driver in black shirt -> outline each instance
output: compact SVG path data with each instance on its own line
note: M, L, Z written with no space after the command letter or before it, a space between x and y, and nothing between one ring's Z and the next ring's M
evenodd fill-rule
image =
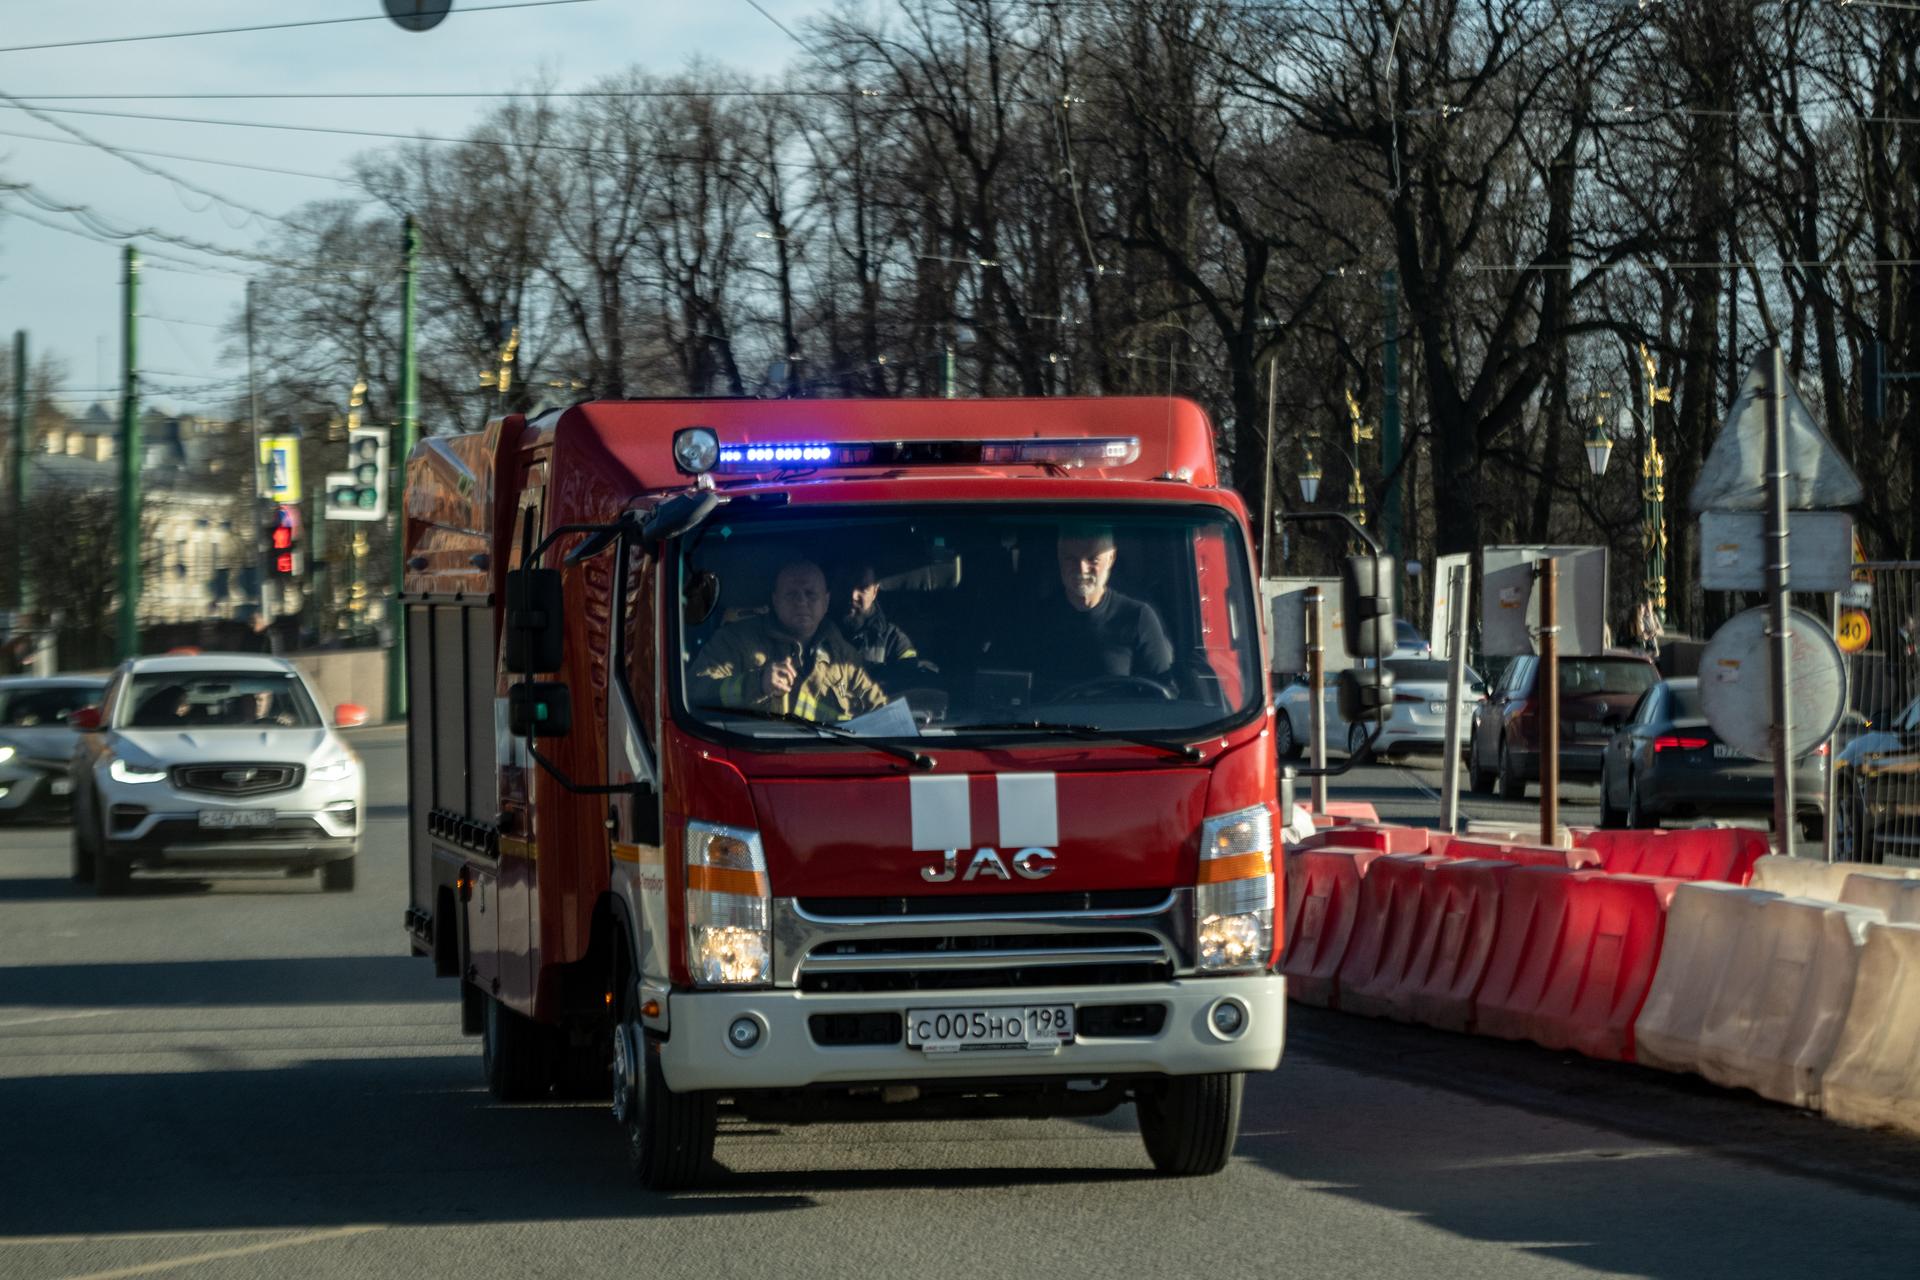
M1154 607L1111 588L1109 582L1117 556L1113 532L1105 525L1078 525L1062 529L1057 554L1062 594L1048 600L1029 635L1036 648L1036 678L1049 693L1107 678L1141 677L1164 678L1173 666L1173 649Z

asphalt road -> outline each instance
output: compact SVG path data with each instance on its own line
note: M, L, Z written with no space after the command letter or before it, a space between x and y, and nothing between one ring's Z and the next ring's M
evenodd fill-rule
M1920 1251L1920 1142L1842 1130L1817 1118L1691 1081L1514 1046L1298 1009L1282 1069L1252 1082L1235 1163L1220 1177L1175 1183L1152 1178L1128 1111L1100 1120L723 1129L718 1154L727 1171L710 1191L648 1196L627 1179L613 1126L600 1105L495 1106L481 1088L477 1046L459 1035L452 989L404 952L400 750L389 732L359 738L374 780L374 828L356 893L323 896L309 879L141 887L128 899L96 900L69 885L64 830L0 828L0 1277L781 1275L1139 1276L1488 1277L1623 1274L1671 1278L1913 1274ZM1372 768L1335 787L1402 817L1432 810L1401 771Z

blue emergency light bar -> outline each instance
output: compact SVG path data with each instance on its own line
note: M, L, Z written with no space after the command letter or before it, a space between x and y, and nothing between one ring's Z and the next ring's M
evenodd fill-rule
M719 445L713 470L733 473L864 467L888 467L1032 465L1062 468L1113 467L1129 465L1141 456L1138 437L1082 437L1072 438L993 440L926 440L849 442L801 441Z

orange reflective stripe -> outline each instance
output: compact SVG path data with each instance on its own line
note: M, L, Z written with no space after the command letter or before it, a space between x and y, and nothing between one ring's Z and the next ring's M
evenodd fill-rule
M1271 874L1272 866L1269 852L1261 850L1220 858L1204 860L1199 864L1198 884L1211 884L1260 878Z
M686 868L686 888L690 891L703 891L764 898L769 893L765 874L757 871L699 865L691 865Z

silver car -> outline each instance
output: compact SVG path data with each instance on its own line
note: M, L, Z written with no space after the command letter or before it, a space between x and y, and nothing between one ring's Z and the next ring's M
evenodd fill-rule
M1395 655L1383 664L1395 679L1393 713L1372 744L1376 755L1398 755L1414 751L1440 753L1444 747L1448 665L1447 661ZM1299 757L1309 740L1310 695L1304 676L1287 685L1275 698L1277 748L1283 761ZM1322 692L1328 748L1358 755L1365 751L1372 730L1360 724L1349 724L1339 715L1337 674L1327 674ZM1456 737L1458 746L1466 746L1474 707L1483 700L1485 685L1471 667L1464 671L1463 711Z
M71 787L67 768L75 748L75 729L68 723L72 713L99 702L106 683L103 678L79 676L37 677L0 677L0 817L63 817L68 813Z
M291 663L267 655L204 655L139 658L124 664L111 676L103 704L72 717L81 734L69 769L74 791L74 876L105 896L125 892L133 870L209 873L274 870L292 874L317 871L325 890L351 890L364 819L364 778L358 758L326 722L311 686ZM365 721L364 710L344 703L332 717L342 728Z

